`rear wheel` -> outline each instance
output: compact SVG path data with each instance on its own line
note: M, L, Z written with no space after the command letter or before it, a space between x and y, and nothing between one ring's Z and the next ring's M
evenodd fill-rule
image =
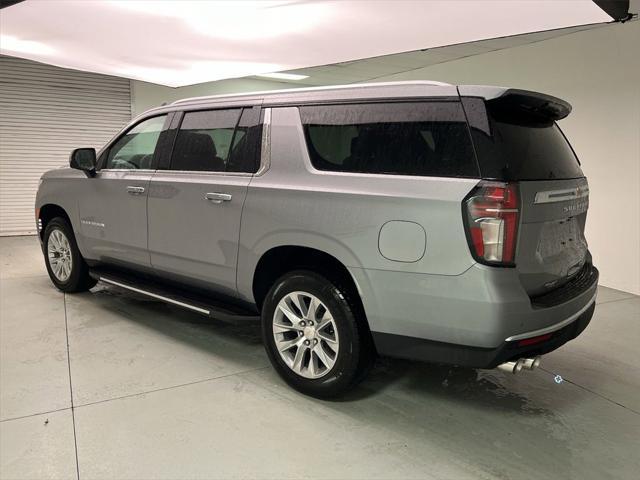
M88 268L77 246L72 228L64 218L56 217L47 223L44 234L44 254L46 267L51 280L58 289L68 293L85 291L93 287L98 282L89 276Z
M305 394L321 398L335 397L344 393L357 384L367 372L372 360L372 352L369 340L370 334L363 318L358 318L358 310L343 287L314 272L301 270L287 273L276 282L267 295L262 310L263 339L270 360L279 374L289 385Z

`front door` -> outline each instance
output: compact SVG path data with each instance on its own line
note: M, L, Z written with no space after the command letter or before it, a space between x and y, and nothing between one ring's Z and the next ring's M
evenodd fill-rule
M155 168L154 158L159 136L166 123L167 115L161 115L142 121L134 126L113 142L101 156L101 164L94 178L89 178L85 184L87 189L79 198L80 229L84 244L89 250L89 257L107 263L121 264L135 266L151 266L147 245L147 203L149 184Z
M159 274L172 279L232 296L236 294L236 273L241 214L249 182L256 169L257 135L259 108L231 109L185 112L177 132L172 155L166 166L154 174L150 183L148 206L149 246L152 267Z

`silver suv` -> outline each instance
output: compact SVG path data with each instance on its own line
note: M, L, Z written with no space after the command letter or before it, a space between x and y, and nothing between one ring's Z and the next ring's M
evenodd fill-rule
M540 93L499 87L450 85L433 82L402 82L193 98L150 110L134 120L100 151L79 148L71 154L70 167L45 173L36 200L36 216L47 269L54 285L65 293L88 290L99 280L217 318L262 318L263 340L271 362L285 381L306 394L322 397L340 395L364 377L376 354L480 368L500 368L515 372L536 367L541 356L581 334L593 316L598 276L583 236L588 205L588 186L577 158L556 122L571 112L568 102Z

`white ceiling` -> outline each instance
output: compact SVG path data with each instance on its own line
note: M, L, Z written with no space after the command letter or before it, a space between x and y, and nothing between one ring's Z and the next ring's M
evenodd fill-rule
M566 0L544 1L529 0L387 1L223 1L110 1L28 0L0 11L0 53L70 68L131 78L175 87L215 80L339 63L330 68L338 69L350 62L360 59L553 29L611 21L609 17L590 0ZM398 59L404 67L415 63L422 52L414 52ZM350 69L355 81L372 73L352 65ZM460 56L468 55L468 46L460 45ZM437 51L430 50L431 60L437 60ZM390 68L388 58L381 65Z

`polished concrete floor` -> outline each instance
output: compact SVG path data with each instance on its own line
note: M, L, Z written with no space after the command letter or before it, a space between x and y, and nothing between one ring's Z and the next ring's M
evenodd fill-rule
M566 479L636 479L640 470L640 297L601 287L596 315L584 335L543 359L542 369L517 376L501 373L380 359L368 380L345 400L332 402L309 399L288 388L271 369L260 342L258 325L219 323L124 291L98 286L89 293L63 296L49 282L35 237L0 238L0 478L106 478L275 478Z

